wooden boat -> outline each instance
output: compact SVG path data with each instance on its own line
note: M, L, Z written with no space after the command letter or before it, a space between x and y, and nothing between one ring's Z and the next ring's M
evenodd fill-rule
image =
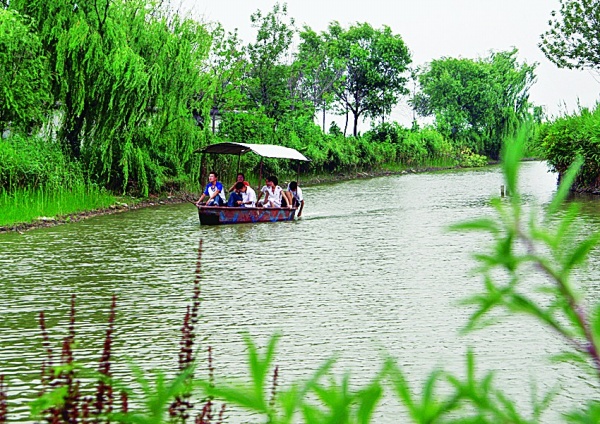
M249 223L268 222L289 221L294 219L297 208L290 208L286 207L280 208L236 207L206 206L201 205L197 208L201 225L216 225ZM243 154L250 152L260 155L262 157L286 159L300 161L310 161L303 154L294 149L286 147L266 144L257 144L225 142L213 144L197 151L197 153L226 154L233 154L238 155L238 169L239 167L239 158ZM261 161L261 175L260 179L262 179L262 158Z
M268 222L289 221L294 219L297 208L269 208L247 207L230 207L208 206L198 206L198 212L201 225L213 225L234 224L249 223Z

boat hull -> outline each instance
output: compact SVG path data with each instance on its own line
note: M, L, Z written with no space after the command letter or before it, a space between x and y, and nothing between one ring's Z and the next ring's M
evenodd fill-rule
M268 222L289 221L294 219L296 208L267 208L245 207L230 207L208 206L198 206L198 212L201 225L215 225L238 224L249 223Z

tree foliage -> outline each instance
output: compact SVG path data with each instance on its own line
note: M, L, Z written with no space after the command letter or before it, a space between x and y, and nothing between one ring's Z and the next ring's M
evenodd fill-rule
M207 75L210 86L208 92L211 96L211 108L212 132L215 133L216 129L216 117L233 111L238 108L243 103L242 84L242 78L248 64L244 56L244 51L236 31L227 34L221 25L218 25L212 32L212 44L210 52ZM202 93L202 97L208 93Z
M264 112L268 118L273 118L277 123L292 108L294 95L291 89L294 85L290 66L291 58L290 48L295 31L294 20L287 17L287 5L276 3L271 12L264 14L259 10L252 14L251 18L252 26L257 29L256 41L246 46L249 66L245 78L245 90L251 106Z
M61 105L59 138L64 141L73 158L84 158L92 178L114 189L126 189L132 181L143 194L160 187L170 175L175 175L184 168L190 169L193 149L199 147L198 132L191 114L191 109L204 109L195 103L203 83L201 65L207 54L210 43L209 35L201 24L173 13L168 9L143 0L121 1L100 1L84 0L75 4L67 1L16 1L10 2L12 7L34 18L53 70L52 91L56 102Z
M600 70L600 0L560 0L560 12L552 11L552 17L549 21L550 29L541 36L540 48L547 58L561 68L578 69L587 69Z
M536 65L520 64L516 60L517 50L493 53L486 58L474 60L470 59L444 58L432 61L421 73L419 77L421 92L414 97L413 102L419 114L423 116L435 116L437 128L444 134L457 142L464 140L478 152L498 159L502 140L513 133L530 114L529 90L535 80L534 72Z
M390 114L391 110L398 102L401 95L409 93L405 86L407 79L405 74L411 61L410 53L401 36L392 33L390 28L385 26L381 29L374 29L369 23L363 23L350 26L347 30L341 27L338 22L332 22L324 36L330 45L329 50L336 59L336 63L343 62L344 73L340 84L336 86L336 94L342 111L350 111L353 116L353 135L358 136L358 120L363 116L372 118L385 116Z
M22 128L29 131L40 125L46 110L49 106L50 101L48 68L40 39L31 28L30 21L17 12L0 8L0 134L8 127L15 129Z
M330 46L326 41L322 34L318 34L306 25L300 34L301 42L294 64L299 75L300 81L301 97L309 100L312 104L315 110L321 110L322 114L322 127L324 133L325 131L325 123L326 111L331 109L335 96L336 89L344 71L344 67L343 60L333 55L329 51Z

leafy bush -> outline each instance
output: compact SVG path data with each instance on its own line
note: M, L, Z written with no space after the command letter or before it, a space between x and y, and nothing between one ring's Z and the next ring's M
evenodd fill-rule
M573 191L600 193L600 105L592 111L584 108L577 114L564 116L542 127L539 136L545 157L553 170L559 173L560 179L578 156L582 156L584 160L580 173L573 185Z
M78 166L68 161L60 147L55 143L40 137L26 137L16 134L6 138L0 138L0 187L8 191L19 188L34 188L42 185L49 188L60 187L71 184L75 178L80 183L83 179Z
M449 140L436 130L430 127L426 127L417 131L429 155L434 156L448 156L453 155L454 149L452 145Z
M384 122L378 125L372 125L371 129L364 134L365 137L372 142L397 144L402 142L409 134L409 130L401 126L396 122L388 123L390 122Z
M275 121L259 111L257 112L247 113L243 112L237 113L228 113L224 114L220 123L218 134L220 139L231 142L274 144L274 129Z
M428 152L424 141L419 132L412 132L396 146L398 153L399 160L406 165L413 165L418 164L427 156Z
M467 168L476 167L482 167L488 165L488 159L487 157L473 152L470 148L464 147L458 153L457 161L459 166Z

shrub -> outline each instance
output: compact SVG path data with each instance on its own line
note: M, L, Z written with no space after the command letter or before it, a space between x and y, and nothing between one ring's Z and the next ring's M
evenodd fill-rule
M573 190L578 191L600 193L600 105L592 111L585 108L580 110L579 114L564 116L542 127L539 135L544 155L553 171L558 172L560 179L578 156L582 156L584 160L580 173L573 185Z
M40 137L27 137L16 134L6 138L0 138L0 188L10 191L19 188L34 188L42 185L51 188L71 185L74 179L82 181L82 175L77 165L69 162L58 144Z

